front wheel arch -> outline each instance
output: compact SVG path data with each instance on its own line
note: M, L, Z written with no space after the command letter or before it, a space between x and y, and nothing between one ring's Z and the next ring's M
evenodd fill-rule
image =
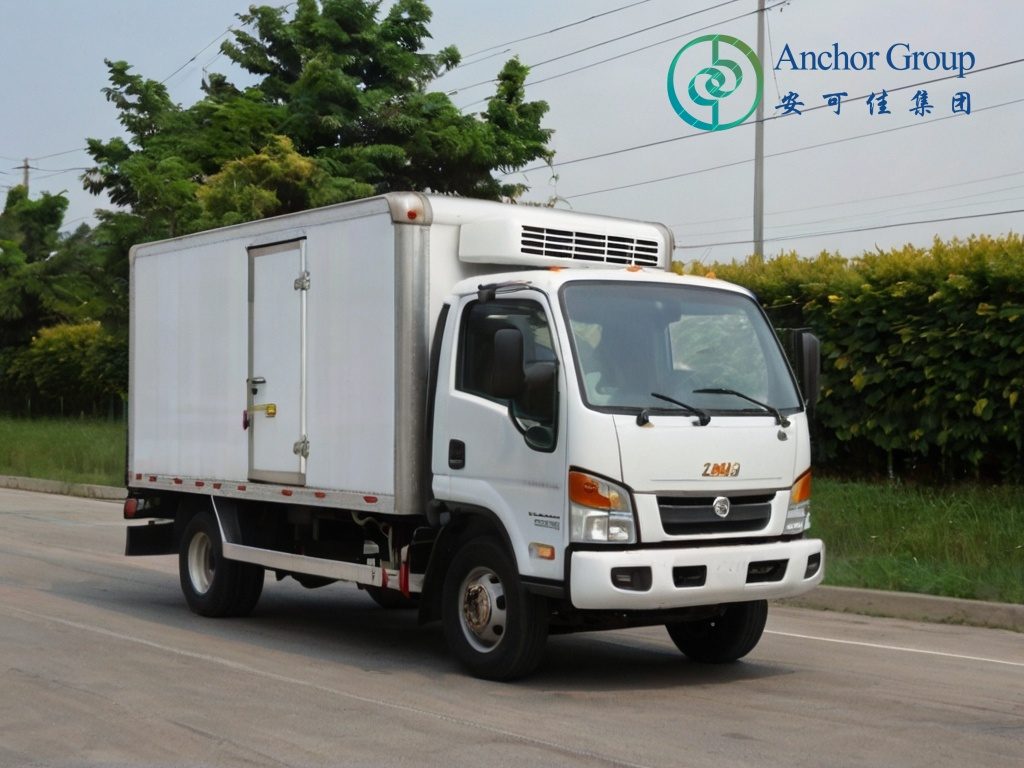
M548 605L546 599L530 592L524 587L511 553L494 537L485 536L465 539L455 554L445 575L442 592L442 618L444 633L451 651L474 676L492 680L510 680L530 674L541 661L548 634Z
M430 554L419 604L419 622L422 624L442 619L441 594L446 574L456 553L465 541L474 538L492 537L500 541L515 562L511 540L499 517L488 508L472 506L447 511L452 520L443 526L435 542Z

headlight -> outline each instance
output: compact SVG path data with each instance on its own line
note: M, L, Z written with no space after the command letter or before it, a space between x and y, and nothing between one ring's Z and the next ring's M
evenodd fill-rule
M579 471L570 471L569 476L570 523L570 540L577 542L595 542L636 543L636 525L629 494L625 488L603 479Z
M798 478L791 489L784 533L789 534L800 533L809 529L811 524L810 511L811 483L811 472L809 470Z

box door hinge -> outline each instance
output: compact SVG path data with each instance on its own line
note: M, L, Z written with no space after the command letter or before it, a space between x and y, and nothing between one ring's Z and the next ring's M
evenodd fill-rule
M304 270L294 282L294 289L298 291L308 291L310 288L310 273Z
M303 458L309 458L310 443L307 437L304 436L293 445L293 453L302 457Z

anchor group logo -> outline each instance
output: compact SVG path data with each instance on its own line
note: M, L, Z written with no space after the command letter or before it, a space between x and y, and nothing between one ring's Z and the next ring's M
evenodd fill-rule
M741 40L727 35L716 34L699 37L689 42L678 51L668 68L667 87L669 100L677 115L687 123L701 130L712 131L724 130L743 123L755 110L762 96L764 79L762 66L755 52Z

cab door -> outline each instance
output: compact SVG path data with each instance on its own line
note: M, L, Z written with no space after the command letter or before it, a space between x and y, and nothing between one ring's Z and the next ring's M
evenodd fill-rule
M435 413L432 467L435 497L487 509L498 517L507 531L522 575L561 580L564 574L565 486L566 481L565 390L561 358L546 298L538 291L522 290L488 299L466 297L448 313L455 325L447 335L441 359L447 358L445 375L439 376ZM498 366L500 335L511 332L522 337L523 390L514 397L503 396ZM536 544L552 546L555 559L538 559Z

